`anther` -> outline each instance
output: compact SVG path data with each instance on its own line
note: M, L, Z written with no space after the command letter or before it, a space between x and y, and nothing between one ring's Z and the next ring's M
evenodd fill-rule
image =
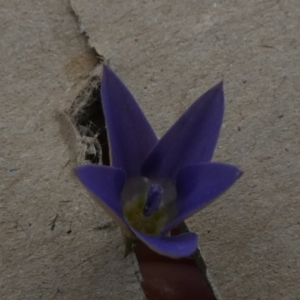
M143 209L143 214L146 216L151 216L152 214L158 210L161 203L163 192L163 190L160 185L156 184L152 184L149 189L147 196L145 205Z

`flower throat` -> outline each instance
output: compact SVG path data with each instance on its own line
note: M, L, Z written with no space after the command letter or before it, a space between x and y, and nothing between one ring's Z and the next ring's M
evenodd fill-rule
M175 196L173 192L174 188L167 185L165 188L163 184L151 183L146 178L135 178L126 184L122 193L123 207L123 214L128 223L137 230L152 235L158 235L164 227L169 219L171 210L170 211L169 199L171 195L173 201Z

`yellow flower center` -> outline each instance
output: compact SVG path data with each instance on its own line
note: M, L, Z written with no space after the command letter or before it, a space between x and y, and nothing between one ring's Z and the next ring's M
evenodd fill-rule
M143 212L146 202L146 196L144 193L137 195L130 201L125 204L123 208L123 214L125 218L132 227L141 232L152 235L158 235L161 231L168 220L168 216L166 208L162 206L155 212L149 216L145 216Z
M127 180L121 193L121 197L123 209L123 215L127 222L136 230L151 235L159 235L165 225L173 219L177 213L176 196L176 189L174 183L168 180L158 180L154 181L141 177L135 177Z

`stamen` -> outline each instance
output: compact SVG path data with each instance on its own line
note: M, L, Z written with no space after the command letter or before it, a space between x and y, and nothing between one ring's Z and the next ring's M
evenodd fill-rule
M146 216L151 216L152 214L158 210L161 203L163 192L163 190L161 186L157 184L152 184L149 189L147 196L145 205L143 210L143 214Z

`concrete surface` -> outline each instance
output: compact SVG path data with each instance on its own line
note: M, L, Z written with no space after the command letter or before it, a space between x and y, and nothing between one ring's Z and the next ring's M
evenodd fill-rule
M71 299L142 299L143 294L136 276L133 257L123 260L123 241L119 229L114 225L73 176L72 168L82 160L82 146L77 142L73 130L61 121L60 113L70 107L85 83L87 77L97 62L93 52L87 47L85 38L79 33L79 28L68 1L14 1L6 1L1 7L1 55L0 62L1 78L0 99L1 103L0 114L0 167L0 241L0 299Z

